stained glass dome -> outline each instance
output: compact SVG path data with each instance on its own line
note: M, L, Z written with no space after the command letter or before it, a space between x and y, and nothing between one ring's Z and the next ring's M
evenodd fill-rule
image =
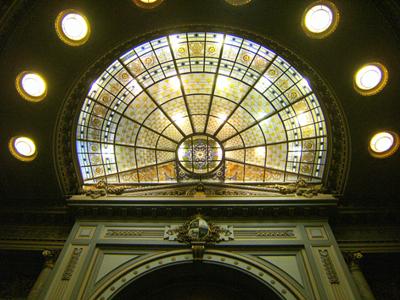
M163 36L136 46L119 57L105 70L91 86L82 106L76 131L76 148L83 184L92 184L100 181L123 184L181 182L188 180L211 180L232 183L254 182L263 183L278 183L295 182L300 179L315 183L322 182L328 149L327 129L323 113L318 100L309 83L289 62L269 49L250 40L229 34L209 32L189 32Z

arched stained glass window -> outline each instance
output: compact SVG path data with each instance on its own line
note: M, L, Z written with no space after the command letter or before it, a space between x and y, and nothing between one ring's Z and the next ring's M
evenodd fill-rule
M317 183L322 181L327 154L327 128L319 102L308 81L289 63L272 51L252 41L228 34L208 32L191 32L164 36L142 44L128 51L111 64L92 85L81 109L76 134L76 144L79 163L84 185L104 181L108 183L150 183L181 182L199 180L232 183L286 183L301 180Z

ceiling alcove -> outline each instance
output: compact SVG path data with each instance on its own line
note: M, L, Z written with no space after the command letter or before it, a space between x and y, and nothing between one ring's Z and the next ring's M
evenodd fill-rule
M124 41L137 37L137 42L133 46L150 39L150 35L144 38L143 33L156 32L173 33L171 26L183 27L192 24L207 24L208 28L202 26L202 30L221 29L225 26L255 33L252 37L259 35L276 41L295 52L315 69L331 87L343 107L348 120L352 139L351 166L348 187L345 191L346 198L355 199L364 205L393 202L396 197L393 189L386 187L399 180L396 174L398 155L379 161L369 155L367 147L369 136L379 128L398 132L396 100L398 93L395 83L400 79L394 68L399 62L395 12L397 6L390 1L354 1L350 3L343 1L335 1L341 16L337 31L321 41L307 38L299 25L305 8L308 3L288 1L283 4L266 1L253 1L246 5L237 7L230 6L224 1L185 1L177 0L164 2L153 10L142 10L126 0L112 5L106 1L93 4L88 1L34 2L21 2L11 13L1 35L1 78L6 78L1 98L8 104L3 107L2 130L1 134L3 149L7 149L7 143L12 136L29 133L38 144L38 157L29 164L22 164L5 152L1 159L2 166L9 171L1 176L1 188L4 196L11 201L25 199L29 203L36 203L33 199L47 201L62 200L65 191L57 186L57 177L52 156L53 134L48 130L55 127L57 116L63 101L76 83L76 79L82 77L91 65ZM80 47L70 47L59 40L54 30L54 22L59 12L72 7L86 13L94 31L87 43ZM366 62L378 60L387 65L390 75L389 83L381 93L367 99L355 93L351 80L356 68ZM22 71L35 69L49 79L49 92L45 100L38 104L28 104L21 100L14 87L15 76ZM85 89L107 65L86 77ZM366 176L364 169L373 170L375 176ZM116 56L107 58L109 65ZM284 51L276 51L286 58ZM31 116L17 119L17 115ZM34 175L38 173L44 174L40 178ZM374 27L368 20L374 19ZM301 74L310 77L307 71Z

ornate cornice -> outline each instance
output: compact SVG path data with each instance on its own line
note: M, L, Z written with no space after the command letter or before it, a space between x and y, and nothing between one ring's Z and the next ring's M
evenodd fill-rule
M219 196L266 196L289 195L294 195L303 197L312 198L324 193L324 191L321 184L308 184L304 180L300 180L295 183L289 184L249 184L241 185L207 182L201 183L180 183L172 185L164 184L145 185L139 184L126 185L108 184L103 181L91 186L84 185L81 193L93 199L116 195L143 196L155 197L160 196L170 196L174 197L187 196L192 196L196 198Z

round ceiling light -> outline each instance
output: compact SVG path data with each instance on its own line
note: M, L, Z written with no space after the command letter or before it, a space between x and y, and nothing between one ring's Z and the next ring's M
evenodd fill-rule
M247 4L251 2L251 0L225 0L225 2L234 6L239 6Z
M38 102L42 100L46 97L47 91L47 85L45 81L42 76L37 73L32 72L24 71L17 76L16 81L16 88L20 95L26 100L34 102Z
M57 16L55 24L56 31L60 39L67 44L71 46L78 46L82 45L88 41L90 34L90 28L89 23L86 17L82 14L75 10L69 9L63 11Z
M354 87L357 92L364 96L368 96L373 95L379 92L384 88L387 83L388 79L388 72L385 66L379 63L370 63L361 67L356 73L354 77Z
M304 12L302 19L302 27L305 32L309 37L316 38L323 38L334 32L338 24L339 20L339 13L337 8L332 2L328 1L317 1L308 6Z
M399 137L396 133L387 131L384 131L374 134L370 140L369 147L369 151L372 156L379 158L384 158L390 156L396 152L399 147L400 142L399 141Z
M31 161L35 159L37 155L37 151L36 146L33 140L27 137L26 137L20 136L22 137L14 137L10 139L9 144L9 149L12 155L18 159L22 161Z
M141 8L150 9L154 8L160 5L163 1L164 0L132 0L134 4Z

